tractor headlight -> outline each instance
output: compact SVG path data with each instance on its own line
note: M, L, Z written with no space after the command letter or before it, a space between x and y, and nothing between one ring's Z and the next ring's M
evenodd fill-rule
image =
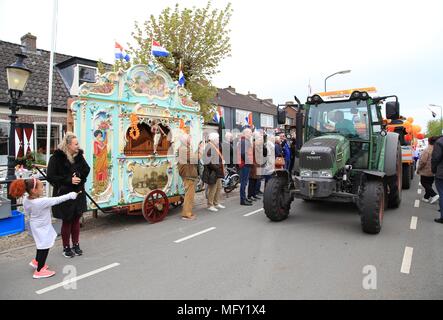
M310 170L301 170L300 175L302 177L312 177L312 171Z
M323 178L331 178L333 177L332 172L331 170L324 170L320 171L320 177Z

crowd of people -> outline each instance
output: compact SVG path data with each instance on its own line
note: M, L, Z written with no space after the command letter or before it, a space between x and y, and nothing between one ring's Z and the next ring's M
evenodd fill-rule
M183 220L192 220L196 218L192 212L195 184L200 174L208 189L207 198L208 211L216 212L221 209L225 209L224 205L220 203L220 195L222 188L222 180L226 173L226 168L233 168L240 174L240 206L251 206L253 202L261 199L263 182L266 184L277 166L283 166L289 170L293 169L295 154L295 138L288 139L284 133L268 134L262 130L255 130L249 127L244 127L242 131L238 136L234 136L230 131L226 132L223 141L218 134L214 132L209 134L206 141L200 144L198 150L192 150L190 136L185 134L180 137L181 145L178 150L178 159L180 175L185 184L185 194L182 215ZM203 171L198 173L199 163L203 164Z

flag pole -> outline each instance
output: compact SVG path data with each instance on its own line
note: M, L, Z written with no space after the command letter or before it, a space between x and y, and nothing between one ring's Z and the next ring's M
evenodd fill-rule
M52 42L50 55L49 72L48 102L47 126L46 153L46 163L48 166L50 155L51 122L52 104L52 98L53 80L54 58L54 53L56 49L57 31L58 6L58 0L53 0L53 13L52 36ZM46 195L49 196L49 185L47 182L46 187Z

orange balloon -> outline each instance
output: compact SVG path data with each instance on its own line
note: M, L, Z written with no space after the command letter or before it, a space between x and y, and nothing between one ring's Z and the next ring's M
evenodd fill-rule
M405 135L404 139L405 137L405 141L410 142L412 139L412 135L408 134L406 135Z
M409 122L412 124L414 121L415 120L411 117L408 117L407 120Z
M425 136L424 133L421 133L417 134L417 139L422 140L420 139L424 139Z

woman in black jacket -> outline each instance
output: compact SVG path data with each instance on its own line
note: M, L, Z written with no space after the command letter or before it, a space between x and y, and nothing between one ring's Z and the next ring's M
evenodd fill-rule
M80 255L83 253L79 245L80 219L85 211L87 211L86 196L84 191L84 187L90 168L83 155L83 151L79 147L77 137L72 133L67 132L62 142L54 152L49 161L47 172L47 179L53 187L53 196L58 196L66 194L73 191L76 192L82 191L75 200L69 200L52 208L53 217L63 220L61 231L63 246L63 256L72 258L75 255ZM72 250L70 244L70 239L72 236Z

